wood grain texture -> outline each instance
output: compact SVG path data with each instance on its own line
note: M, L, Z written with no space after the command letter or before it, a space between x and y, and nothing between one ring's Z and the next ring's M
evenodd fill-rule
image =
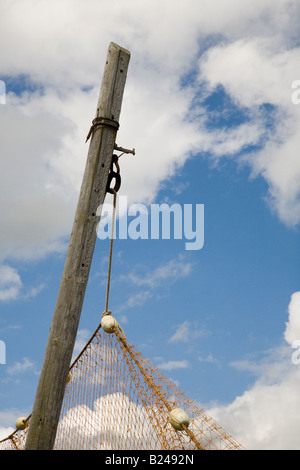
M106 187L117 133L117 129L107 126L98 126L94 131L91 137L86 164L65 262L54 313L48 339L28 432L25 449L30 450L49 450L53 449L64 393L65 386L68 374L79 323L97 235L96 229L99 222L100 214L96 215L98 207L104 203L106 192ZM118 121L120 116L122 102L130 56L128 51L111 42L108 50L96 112L96 117L103 117Z

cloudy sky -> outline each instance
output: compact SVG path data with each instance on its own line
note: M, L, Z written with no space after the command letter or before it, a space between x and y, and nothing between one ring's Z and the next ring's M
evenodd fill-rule
M185 240L143 239L115 240L111 308L123 327L129 340L248 449L299 449L300 415L299 393L300 367L297 352L300 329L299 247L300 200L300 99L300 42L299 33L300 9L299 0L158 0L86 0L20 1L0 0L0 201L0 340L6 345L6 358L0 362L0 438L12 431L16 418L31 411L65 257L88 148L84 141L95 112L108 45L112 40L130 51L131 56L117 140L118 145L136 149L136 155L121 156L122 186L119 195L133 203L143 204L150 214L151 204L204 205L204 246L198 250L185 250ZM98 238L76 345L77 353L99 324L104 304L108 241Z

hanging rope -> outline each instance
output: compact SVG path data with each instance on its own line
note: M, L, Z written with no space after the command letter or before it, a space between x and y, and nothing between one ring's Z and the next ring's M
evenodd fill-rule
M112 313L108 310L109 298L110 287L111 271L112 260L113 244L114 233L115 219L116 209L117 193L114 189L113 192L113 204L112 225L111 231L110 246L109 258L108 269L107 286L106 297L105 310L104 314L108 314Z
M117 197L117 193L119 190L121 185L121 181L120 168L118 160L124 153L128 154L130 153L135 155L135 149L130 150L122 147L115 146L115 150L122 151L121 155L113 154L112 159L110 171L108 177L106 192L113 194L113 206L112 223L110 243L109 261L108 268L107 288L106 297L105 311L103 312L102 317L106 315L111 315L111 311L108 310L110 288L111 270L112 258L113 244L115 221L116 213ZM98 121L94 120L92 125L103 125L103 118L99 118ZM119 123L111 122L105 122L105 125L110 125L114 126ZM115 180L114 188L110 186L114 178ZM93 126L91 127L90 133L92 132ZM113 170L115 165L116 171ZM87 138L89 138L89 134Z
M107 284L106 297L105 310L102 315L103 316L112 314L108 309L109 301L110 286L111 274L112 258L113 246L114 232L116 213L117 197L117 193L120 188L121 184L120 168L118 162L118 156L114 154L112 158L111 170L108 177L108 181L106 191L113 194L113 206L112 221L110 242L110 246L108 268ZM111 183L113 179L115 179L115 183L114 187L110 187ZM114 164L116 168L116 172L113 169Z

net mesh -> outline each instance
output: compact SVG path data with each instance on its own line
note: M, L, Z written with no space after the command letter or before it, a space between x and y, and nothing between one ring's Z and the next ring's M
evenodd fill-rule
M98 450L102 449L115 450L190 450L194 449L201 450L231 450L244 448L239 443L200 408L194 401L190 399L155 366L145 359L139 351L117 330L111 334L105 333L99 326L90 340L71 366L56 436L55 450ZM11 449L24 449L28 427L23 430L17 430L0 442L0 450ZM190 424L180 430L174 429L169 420L169 412L175 408L182 408L190 417ZM30 415L27 420L30 426Z

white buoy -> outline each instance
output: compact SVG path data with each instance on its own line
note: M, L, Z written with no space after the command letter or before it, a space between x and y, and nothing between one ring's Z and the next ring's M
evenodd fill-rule
M119 325L116 319L111 315L104 315L102 318L101 322L101 326L104 331L108 333L113 333L113 331L119 327Z
M174 408L169 414L169 421L175 430L183 430L184 428L188 428L188 427L190 423L190 419L186 412L180 408Z
M19 417L16 421L15 425L16 425L17 430L24 430L27 426L27 418L25 417Z

